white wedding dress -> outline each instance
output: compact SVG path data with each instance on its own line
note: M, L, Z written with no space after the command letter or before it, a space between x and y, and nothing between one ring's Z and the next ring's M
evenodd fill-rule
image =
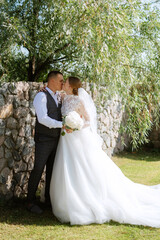
M113 220L120 223L124 223L156 227L160 227L160 186L147 186L133 182L127 178L102 149L101 146L98 135L88 126L89 116L85 109L85 103L77 96L70 95L65 97L62 107L62 115L66 115L69 111L76 111L81 115L82 115L87 124L82 130L61 136L58 147L53 170L50 189L50 194L53 212L56 217L62 222L70 223L72 225L78 224L82 225L94 223L98 223L101 224Z

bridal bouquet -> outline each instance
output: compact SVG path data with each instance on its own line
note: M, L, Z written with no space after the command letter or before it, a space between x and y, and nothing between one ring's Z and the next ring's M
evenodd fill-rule
M73 131L78 130L79 130L83 127L84 123L82 118L80 116L76 111L71 111L73 112L69 112L66 116L63 117L63 125L65 128L66 129L72 129ZM64 131L60 134L63 136L65 135L65 131Z

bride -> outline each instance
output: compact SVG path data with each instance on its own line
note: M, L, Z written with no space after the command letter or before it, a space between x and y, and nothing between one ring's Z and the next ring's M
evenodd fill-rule
M64 97L62 105L62 115L65 116L71 111L75 111L81 116L84 121L84 125L82 129L78 131L74 131L61 136L58 147L53 170L50 188L50 192L53 214L62 222L70 223L71 225L78 224L82 225L96 223L101 224L113 220L120 223L124 223L149 226L154 227L160 227L160 186L147 186L133 182L127 178L101 148L101 139L96 131L96 110L93 101L86 91L81 87L81 83L79 79L74 77L69 77L64 85L64 91L68 94Z

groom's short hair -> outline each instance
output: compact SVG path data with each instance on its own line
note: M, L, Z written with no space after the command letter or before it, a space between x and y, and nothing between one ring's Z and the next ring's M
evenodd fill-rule
M63 74L59 71L52 71L48 74L47 79L47 83L49 80L50 79L55 77L59 74L61 74L63 77Z

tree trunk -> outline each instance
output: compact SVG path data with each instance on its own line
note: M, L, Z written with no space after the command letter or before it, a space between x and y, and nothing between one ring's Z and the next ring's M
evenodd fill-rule
M34 55L30 61L29 61L28 76L28 81L30 82L34 82L35 81L35 77L36 65L36 59Z
M30 52L28 74L28 81L31 82L35 81L36 77L36 64L37 66L36 59L36 49L37 37L36 39L37 33L37 26L39 11L39 6L37 0L33 0L32 19L33 22L32 31L30 32L30 36L32 44L32 52Z

